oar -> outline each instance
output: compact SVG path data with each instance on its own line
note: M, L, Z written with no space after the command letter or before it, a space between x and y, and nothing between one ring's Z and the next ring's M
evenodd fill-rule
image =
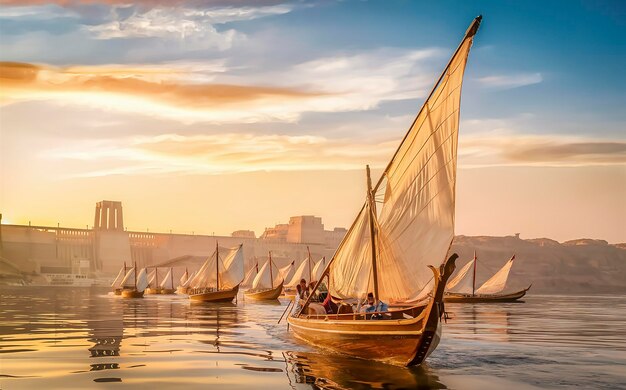
M290 300L286 308L282 314L277 324L280 324L284 316L289 308L294 302L294 300Z

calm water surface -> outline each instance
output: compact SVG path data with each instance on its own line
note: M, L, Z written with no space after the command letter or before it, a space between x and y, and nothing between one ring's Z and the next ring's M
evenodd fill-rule
M293 388L379 388L488 389L583 388L626 389L626 297L586 296L528 296L524 304L450 304L446 306L452 317L445 326L442 343L423 367L408 369L326 353L296 341L284 324L275 324L288 302L256 303L240 298L238 304L191 304L182 297L151 296L143 299L125 300L98 289L48 289L45 293L25 288L0 287L0 389L60 388L64 389L155 388L201 388L212 387L241 389L260 388L288 389Z

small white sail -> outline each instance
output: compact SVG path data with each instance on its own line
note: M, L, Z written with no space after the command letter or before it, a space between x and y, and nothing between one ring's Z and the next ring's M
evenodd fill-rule
M188 270L185 270L185 272L181 277L179 281L179 285L181 286L185 286L186 283L189 278Z
M124 273L124 267L122 267L118 273L116 277L113 282L112 281L111 287L118 287L118 286L122 284L120 283L122 278L125 276ZM119 283L119 285L117 284Z
M263 290L270 289L276 287L284 281L279 271L272 261L272 272L270 272L269 259L263 265L254 279L252 285L252 290ZM273 280L271 279L273 276Z
M288 265L279 269L279 272L283 279L284 280L288 280L293 276L294 272L294 265L295 261L293 261Z
M311 282L315 282L319 280L325 268L326 264L325 258L320 259L315 265L312 270Z
M160 285L161 288L166 289L174 289L172 277L172 268L170 268L168 272L165 276Z
M257 271L257 266L259 265L255 265L247 272L241 284L242 287L246 287L246 288L251 286L254 279L258 272Z
M156 287L155 283L156 279L156 275L157 271L156 268L152 270L148 276L148 285L151 287Z
M464 294L472 294L473 290L473 267L476 260L473 259L465 265L458 273L455 277L449 280L446 290L449 292Z
M148 287L148 283L147 272L145 268L142 268L138 274L137 277L137 282L136 289L138 292L142 292Z
M183 287L187 287L191 284L190 283L196 275L197 273L197 271L193 271L186 279L184 283L181 283L181 286Z
M240 284L244 278L243 267L244 262L242 245L230 249L220 248L219 253L219 259L215 252L209 257L198 271L189 284L189 287L196 288L218 288L217 284L216 269L219 268L219 289L230 289ZM215 263L219 260L219 264Z
M308 275L308 267L309 259L307 258L301 262L288 283L285 283L284 286L290 288L295 288L299 284L301 279L306 279L306 275ZM308 283L308 278L307 281Z
M135 286L135 269L136 268L132 267L127 272L120 284L123 288L134 288Z
M508 278L515 256L513 256L503 267L480 287L476 290L476 294L496 294L501 292L505 289Z

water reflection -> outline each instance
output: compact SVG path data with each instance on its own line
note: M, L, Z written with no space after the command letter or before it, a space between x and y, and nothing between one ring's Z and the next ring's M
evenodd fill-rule
M287 375L291 383L299 383L310 384L320 388L329 389L369 389L373 388L394 389L443 389L447 388L439 379L435 373L426 365L409 369L383 364L373 364L369 361L338 356L307 352L285 352L284 356L287 366Z

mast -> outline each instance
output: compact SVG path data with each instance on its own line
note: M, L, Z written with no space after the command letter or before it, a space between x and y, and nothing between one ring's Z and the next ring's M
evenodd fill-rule
M475 294L476 275L477 260L476 251L474 251L474 256L473 275L472 292L472 296L476 295Z
M216 290L220 291L219 290L219 245L217 240L216 242Z
M307 246L308 257L307 261L308 259L309 278L309 282L307 283L311 283L312 281L312 273L311 260L311 256L309 246Z
M377 262L376 231L374 224L375 218L375 206L373 197L372 186L370 171L369 165L366 166L367 180L367 194L370 233L371 239L372 261L373 282L374 292L374 298L376 302L378 299L378 285Z
M134 283L135 291L137 288L137 269L136 260L134 263Z
M155 267L155 289L159 287L158 278L158 267Z
M273 287L273 281L272 264L271 251L269 251L269 259L270 277L270 283L272 289Z

